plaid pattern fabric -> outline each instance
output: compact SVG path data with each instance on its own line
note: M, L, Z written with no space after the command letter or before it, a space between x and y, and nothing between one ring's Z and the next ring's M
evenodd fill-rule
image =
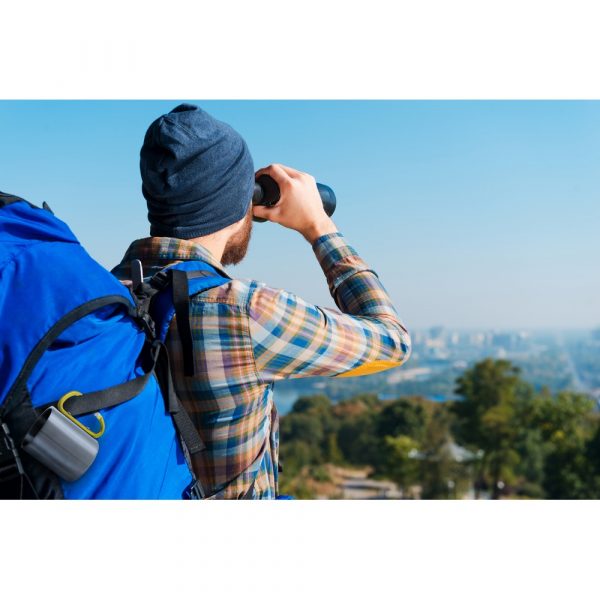
M313 249L326 276L331 294L341 312L312 305L293 294L250 280L236 280L191 297L190 320L195 348L196 376L184 377L182 350L175 322L171 324L166 341L172 361L176 389L208 449L194 457L194 471L211 498L242 498L250 491L254 498L275 498L277 494L278 464L278 419L273 397L274 382L285 378L315 376L340 376L374 372L401 365L410 354L410 339L376 273L369 269L340 233L323 236L315 242ZM224 272L223 268L203 246L187 240L153 237L134 241L113 273L121 279L129 279L129 263L136 258L142 261L146 277L171 264L184 260L203 260Z

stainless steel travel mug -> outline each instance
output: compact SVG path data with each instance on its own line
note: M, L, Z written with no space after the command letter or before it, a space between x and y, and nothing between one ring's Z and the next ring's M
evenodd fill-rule
M74 481L80 478L89 468L95 459L99 448L98 441L92 437L55 408L51 407L44 411L31 427L27 433L22 443L22 449L56 474L61 478L67 481Z

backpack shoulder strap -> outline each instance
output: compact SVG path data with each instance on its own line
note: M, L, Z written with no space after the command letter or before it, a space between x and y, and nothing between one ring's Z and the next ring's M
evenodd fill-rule
M183 348L184 372L185 376L193 376L195 372L195 365L192 333L189 319L190 297L226 283L231 279L211 265L202 261L185 261L171 266L158 273L152 278L157 286L162 286L162 291L155 296L151 302L150 312L155 323L157 338L164 341L171 321L175 316L179 335Z

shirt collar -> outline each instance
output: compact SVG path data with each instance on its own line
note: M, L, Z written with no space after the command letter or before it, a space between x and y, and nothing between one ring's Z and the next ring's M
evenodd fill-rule
M144 267L145 275L152 275L156 272L175 262L199 260L208 263L227 277L231 278L222 265L211 253L207 248L194 241L168 237L149 237L136 240L131 243L120 263L114 270L129 269L130 262L136 259L141 261Z

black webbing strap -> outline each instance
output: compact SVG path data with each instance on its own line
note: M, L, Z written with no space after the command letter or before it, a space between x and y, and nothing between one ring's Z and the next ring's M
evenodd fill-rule
M160 344L161 349L156 366L156 374L167 405L167 410L171 415L185 446L190 454L195 454L205 449L205 445L200 437L196 428L175 391L169 359L168 353L165 347L160 341L154 342Z
M195 372L195 366L193 342L189 317L189 290L187 274L183 271L173 269L169 271L172 278L172 295L176 318L177 328L182 346L184 374L187 376L194 376Z
M246 500L251 500L254 498L255 488L255 483L256 477L255 479L249 487L245 494L239 499Z
M0 192L0 208L7 206L16 202L24 202L32 206L29 202L17 196Z
M200 277L214 277L215 273L205 270L198 270L196 271L185 271L188 280L190 279L194 279Z
M64 405L68 412L74 416L78 416L95 412L104 409L116 406L129 400L141 393L145 387L153 373L159 357L160 347L149 346L152 357L150 368L143 373L145 374L121 384L118 384L102 390L72 397L68 401L68 407Z
M32 208L38 209L41 208L24 199L20 197L0 192L0 208L10 205L17 202L23 202L28 205ZM42 208L52 214L54 214L49 205L43 201Z
M172 289L173 304L176 312L178 331L183 346L184 362L184 375L194 375L194 366L193 343L189 318L189 287L187 282L188 276L185 272L174 270L157 272L148 283L142 283L134 292L141 308L143 317L149 317L149 306L156 293L163 290L171 283ZM175 391L168 353L165 346L157 340L154 344L160 344L160 352L154 365L154 369L167 405L167 409L171 416L183 442L184 450L191 454L195 454L205 449L205 445L198 434L197 430ZM197 482L196 496L201 493L201 486ZM154 323L151 330L154 334Z
M201 500L205 498L206 494L202 485L199 480L195 479L192 483L188 488L186 492L187 494L187 498L193 500Z
M156 372L158 380L162 383L161 390L165 399L166 407L174 422L175 426L190 454L194 454L203 450L205 446L189 416L182 406L173 386L167 351L163 343L157 340L149 347L151 355L150 368L141 376L129 381L99 391L72 397L65 408L74 416L87 414L122 404L141 393L152 375Z
M117 295L111 295L98 298L85 303L77 307L65 315L52 326L36 345L27 358L18 376L6 396L6 400L0 408L0 416L9 413L22 397L20 392L26 387L29 378L40 358L45 352L60 335L66 329L82 318L105 306L116 304L124 305L132 316L136 315L135 307L124 297Z
M137 378L115 386L98 391L78 396L71 397L68 401L68 409L65 403L65 408L74 416L80 416L116 406L129 400L141 393L147 383L151 373L147 373Z

